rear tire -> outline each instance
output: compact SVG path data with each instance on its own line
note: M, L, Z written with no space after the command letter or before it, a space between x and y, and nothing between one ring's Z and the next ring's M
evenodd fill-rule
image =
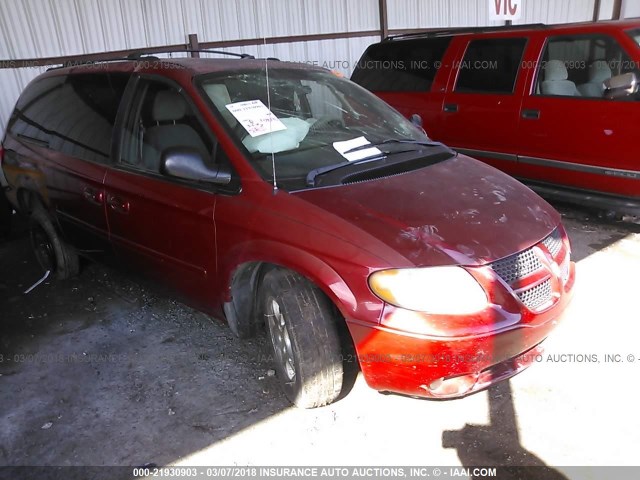
M330 300L315 286L303 277L291 271L276 269L266 272L261 285L260 303L273 348L276 370L283 389L290 401L300 408L313 408L329 404L336 400L342 390L343 372L340 342L336 326L336 311Z
M59 235L51 218L41 205L36 205L33 209L30 216L30 234L31 244L38 262L44 271L48 270L58 279L66 279L74 276L78 274L80 270L80 262L79 257L73 248L65 243Z

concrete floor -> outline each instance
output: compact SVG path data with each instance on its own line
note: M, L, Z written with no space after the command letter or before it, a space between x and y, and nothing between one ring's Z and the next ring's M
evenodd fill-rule
M142 465L147 464L252 465L549 465L556 469L543 478L595 478L587 471L566 469L566 465L637 465L640 434L636 383L640 367L640 320L636 274L640 269L640 226L605 222L564 206L562 210L578 262L576 296L565 321L547 341L545 359L515 378L492 389L461 400L437 402L380 394L368 388L359 376L347 397L328 407L306 411L292 408L281 394L275 377L271 376L266 340L237 341L223 324L167 298L153 288L117 271L96 264L86 265L79 278L43 284L27 295L21 293L41 276L30 252L24 228L19 226L8 240L0 241L0 465ZM608 354L621 361L605 361Z

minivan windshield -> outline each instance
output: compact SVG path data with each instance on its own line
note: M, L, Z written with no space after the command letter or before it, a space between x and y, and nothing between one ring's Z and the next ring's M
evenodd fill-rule
M638 45L639 47L640 45L640 29L632 29L634 30L630 30L628 33Z
M248 151L252 164L264 179L272 181L274 164L278 184L288 189L299 189L315 186L315 177L337 169L349 169L365 161L375 168L375 163L395 155L399 158L412 160L443 152L422 130L368 91L333 72L315 69L289 68L269 68L268 81L264 70L237 71L206 75L199 79L199 85L238 140Z

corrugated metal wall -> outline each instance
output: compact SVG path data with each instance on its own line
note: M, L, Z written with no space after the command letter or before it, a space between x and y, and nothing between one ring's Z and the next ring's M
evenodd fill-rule
M498 25L501 23L489 20L489 2L485 0L388 0L390 28L406 28L455 26ZM561 1L543 0L521 0L524 11L521 19L516 22L521 24L530 23L563 23L592 20L595 0L565 0Z
M601 0L600 9L598 18L601 20L608 20L612 19L613 15L614 6L615 0Z
M584 0L542 1L528 1L524 0L522 3L524 7L524 11L521 19L513 23L523 23L521 24L541 22L551 24L577 22L592 20L595 4L595 0Z
M640 17L640 1L636 0L628 0L624 5L624 9L622 15L626 18L633 18Z
M0 0L0 59L12 59L72 55L105 51L185 43L188 33L197 33L201 42L265 37L375 30L380 26L377 0ZM389 29L447 26L488 25L488 0L388 0ZM324 64L348 74L366 46L379 38L375 37L360 38L237 48L233 50L290 60ZM526 8L522 21L555 23L591 19L595 0L522 0ZM28 81L45 69L39 68L0 69L0 131L4 130L7 118L20 92Z
M501 23L489 21L488 1L483 0L388 0L389 29L425 28L457 26L499 25Z
M41 57L184 43L187 33L197 33L201 41L232 40L247 38L283 36L378 29L378 0L67 0L1 0L0 7L3 41L0 47L0 55L5 58Z

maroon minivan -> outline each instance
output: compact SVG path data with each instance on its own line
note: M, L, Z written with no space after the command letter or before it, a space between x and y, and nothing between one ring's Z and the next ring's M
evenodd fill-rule
M328 404L338 398L343 382L343 330L350 333L364 378L373 389L426 397L449 398L467 395L515 374L533 362L541 344L560 319L571 296L574 278L569 242L558 213L532 191L497 170L430 140L422 131L365 89L326 70L272 60L240 59L141 59L54 69L37 78L24 90L12 114L0 156L8 184L6 194L15 207L32 217L31 239L40 265L62 279L79 272L78 256L99 257L107 254L165 284L193 306L225 320L239 337L249 337L266 324L277 374L288 397L302 408Z
M542 25L446 30L392 37L367 49L351 79L375 93L408 117L416 113L422 117L426 131L433 138L446 143L456 150L482 160L522 180L545 197L640 217L640 163L637 153L637 127L640 117L638 82L640 75L640 20L547 26Z

